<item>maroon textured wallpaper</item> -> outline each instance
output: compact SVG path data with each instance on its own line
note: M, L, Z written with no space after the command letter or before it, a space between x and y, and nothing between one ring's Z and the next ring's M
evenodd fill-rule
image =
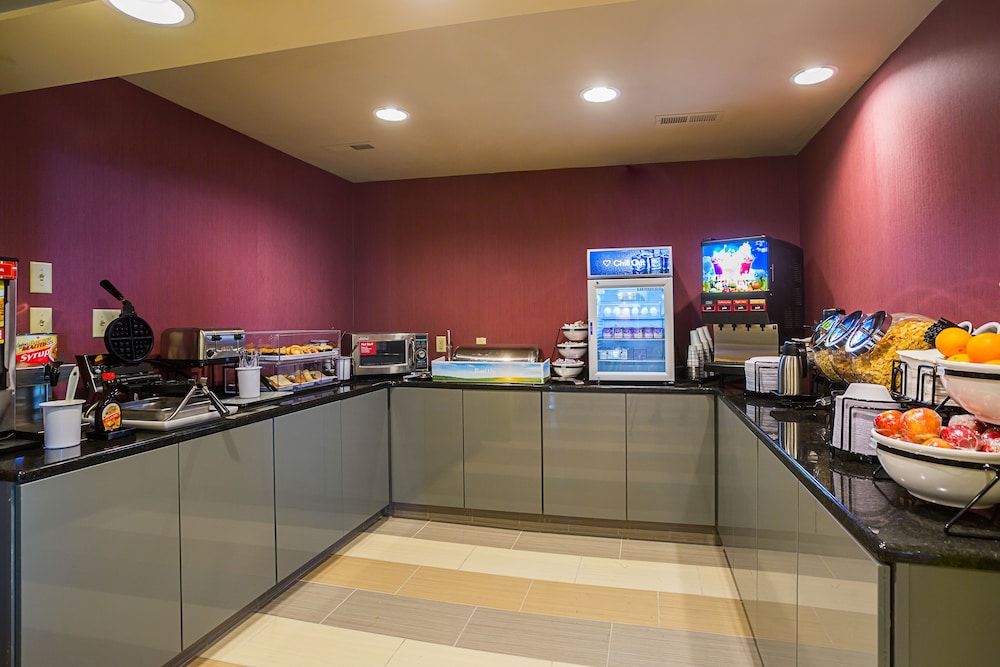
M473 345L477 336L486 337L489 343L538 345L545 354L552 352L561 324L586 318L586 248L673 245L675 269L675 326L681 339L678 352L686 350L688 330L700 323L696 301L700 294L700 240L764 233L799 243L795 158L787 157L512 173L361 184L356 186L355 211L356 324L363 329L383 330L414 329L440 335L451 328L454 345Z
M0 254L20 257L18 332L29 331L28 306L53 307L54 328L60 335L60 358L104 351L103 339L91 338L91 309L120 307L98 284L105 277L121 290L157 333L169 327L188 326L257 329L350 327L354 270L351 265L351 184L305 164L121 80L115 79L0 97ZM53 294L29 294L28 261L53 263Z
M834 305L852 309L911 312L979 323L1000 318L1000 273L997 269L1000 250L1000 126L995 117L1000 104L1000 31L1000 4L992 0L945 0L807 146L800 156L801 235L806 259L807 301L814 309Z

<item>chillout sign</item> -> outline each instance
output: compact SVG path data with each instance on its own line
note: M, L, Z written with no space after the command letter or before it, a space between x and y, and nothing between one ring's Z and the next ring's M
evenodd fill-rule
M672 247L666 247L599 249L591 249L587 250L588 260L588 278L636 276L672 276Z

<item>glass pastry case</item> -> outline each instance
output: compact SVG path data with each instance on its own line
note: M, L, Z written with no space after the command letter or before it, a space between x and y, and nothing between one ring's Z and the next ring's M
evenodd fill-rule
M313 330L295 330L246 332L246 352L251 355L259 355L262 385L271 390L286 391L296 391L337 382L337 361L340 355L341 330L329 329Z

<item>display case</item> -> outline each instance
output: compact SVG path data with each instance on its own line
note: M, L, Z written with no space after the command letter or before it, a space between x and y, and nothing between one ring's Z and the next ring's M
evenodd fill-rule
M248 353L259 355L262 385L271 390L286 391L295 391L338 382L338 364L341 333L338 329L260 331L246 333L246 349Z

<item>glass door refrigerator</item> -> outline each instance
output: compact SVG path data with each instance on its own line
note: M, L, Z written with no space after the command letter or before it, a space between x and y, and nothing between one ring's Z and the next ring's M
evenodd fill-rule
M593 381L648 381L673 382L675 378L673 315L672 247L588 249L588 257L589 379Z

